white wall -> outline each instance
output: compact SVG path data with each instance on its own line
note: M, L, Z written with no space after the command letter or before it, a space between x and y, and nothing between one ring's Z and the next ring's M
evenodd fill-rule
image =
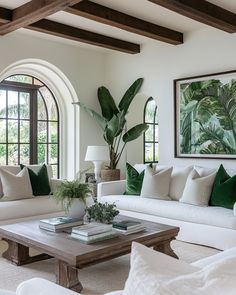
M127 55L119 53L111 53L108 57L106 71L106 85L112 89L114 97L120 98L126 89L136 78L141 77L145 79L142 92L147 97L152 96L156 101L159 108L159 123L160 127L159 138L160 142L159 151L160 164L181 165L186 165L191 163L212 166L217 166L222 162L227 168L235 167L235 161L231 160L183 159L174 158L174 117L173 80L179 78L212 73L226 71L236 69L236 34L229 34L213 28L207 28L184 35L185 41L183 45L173 46L158 42L152 41L142 47L141 53L136 55ZM143 161L142 145L140 139L127 147L127 160L133 163ZM138 100L144 96L138 96L132 107L132 115L129 122L130 125L136 121L142 122L142 116L143 102ZM137 115L135 119L131 118Z
M67 77L76 91L79 100L89 105L94 108L98 108L96 93L97 88L104 83L104 74L105 54L97 51L66 44L56 41L47 40L19 32L15 32L0 38L0 73L11 64L24 59L39 59L47 61L61 70ZM73 178L75 170L82 169L91 164L83 162L87 145L92 144L103 144L101 133L96 124L82 111L77 112L76 116L80 116L77 120L79 127L76 131L79 136L76 143L77 161L74 170L69 163L66 173L62 176ZM71 104L68 97L64 97L65 103L68 109L67 117L74 117L74 108ZM73 142L74 133L71 127L67 129L68 141ZM68 152L67 162L74 164L76 156Z

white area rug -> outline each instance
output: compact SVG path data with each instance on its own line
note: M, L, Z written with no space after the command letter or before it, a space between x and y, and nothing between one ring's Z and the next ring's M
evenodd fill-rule
M86 268L80 271L80 279L84 287L82 294L91 295L100 295L110 291L122 289L128 274L129 268L129 255L127 255L122 257L114 259L110 261ZM55 280L54 270L55 260L52 259L34 263L19 267L13 265L8 261L0 257L0 268L1 272L0 281L0 289L12 290L14 291L20 282L31 278L38 277L44 278L54 282ZM210 256L219 252L214 249L186 243L176 241L172 242L172 247L181 260L192 262L205 257ZM0 240L0 252L2 253L6 248L6 243Z

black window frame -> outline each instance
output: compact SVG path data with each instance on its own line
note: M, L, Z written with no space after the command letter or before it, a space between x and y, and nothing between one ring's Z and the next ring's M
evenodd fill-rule
M46 143L41 143L46 145L47 154L46 163L52 165L52 166L57 165L57 175L58 179L60 175L60 117L58 105L56 100L52 92L48 87L48 86L38 79L32 76L23 74L17 74L8 77L0 83L0 90L6 91L6 116L0 118L2 120L6 120L6 142L0 142L2 144L6 145L6 166L9 162L8 155L9 144L14 144L18 146L18 164L21 164L20 157L20 145L25 144L29 144L30 151L29 158L29 165L38 164L38 151L37 147L40 142L38 142L38 122L46 122L47 130L46 139L47 137ZM50 120L49 118L47 106L45 99L39 89L45 86L50 93L54 101L56 108L57 116L57 120ZM8 91L14 91L18 92L18 118L8 118ZM19 106L20 102L20 93L22 92L29 93L29 119L20 118L20 110ZM18 142L9 142L8 137L8 124L9 120L18 121ZM29 135L29 142L25 143L20 141L20 134L19 130L21 121L28 121L29 123L30 134ZM57 142L49 142L49 126L50 122L57 122ZM39 93L44 103L46 114L46 120L38 119L38 93ZM49 163L49 145L57 145L57 163ZM9 77L19 76L17 75L30 77L32 80L32 84L22 82L8 81ZM35 84L35 80L41 83L41 85Z
M154 97L149 97L146 102L144 107L143 118L143 122L149 125L152 125L153 127L153 140L146 140L146 132L144 133L143 138L143 162L144 164L153 163L157 163L160 161L156 160L155 159L157 154L158 157L158 153L155 149L156 143L159 147L159 140L156 140L156 131L157 133L156 127L159 127L159 123L156 120L156 115L158 111L158 109L157 105L156 105L153 118L153 122L146 122L146 112L148 105L151 101L156 101L152 98ZM149 143L153 145L153 151L152 160L154 161L146 161L145 147L146 143Z

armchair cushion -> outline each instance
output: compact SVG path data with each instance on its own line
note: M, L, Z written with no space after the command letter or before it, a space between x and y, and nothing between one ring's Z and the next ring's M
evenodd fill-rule
M41 278L34 278L23 282L18 286L16 291L16 295L66 295L79 295L79 293L70 290L62 287L56 284Z

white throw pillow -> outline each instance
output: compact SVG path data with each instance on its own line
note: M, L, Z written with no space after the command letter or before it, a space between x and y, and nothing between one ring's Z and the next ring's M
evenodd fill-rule
M210 175L211 174L218 171L218 169L216 168L211 168L205 167L194 165L194 168L198 173L201 177Z
M186 183L188 177L190 173L193 169L193 166L188 166L190 167L173 167L173 171L172 171L170 184L169 195L173 200L179 200L182 196Z
M131 258L130 260L131 266L128 278L125 284L123 295L152 295L157 294L157 285L163 281L180 275L184 275L189 274L195 272L200 269L184 262L171 257L159 252L155 251L133 241L132 246Z
M161 199L170 200L169 195L168 197L169 191L170 181L171 177L172 167L158 172L154 171L151 167L146 167L142 187L140 196L142 197L153 198Z
M185 203L201 206L208 206L209 201L211 194L214 181L216 174L216 172L204 177L200 177L199 173L194 169L189 175L185 186L183 194L180 200L178 201Z
M1 200L2 201L10 201L22 199L32 198L33 194L29 176L28 171L29 170L25 167L24 169L20 171L17 175L11 173L3 169L0 169L0 174L3 190L3 194L4 194Z

